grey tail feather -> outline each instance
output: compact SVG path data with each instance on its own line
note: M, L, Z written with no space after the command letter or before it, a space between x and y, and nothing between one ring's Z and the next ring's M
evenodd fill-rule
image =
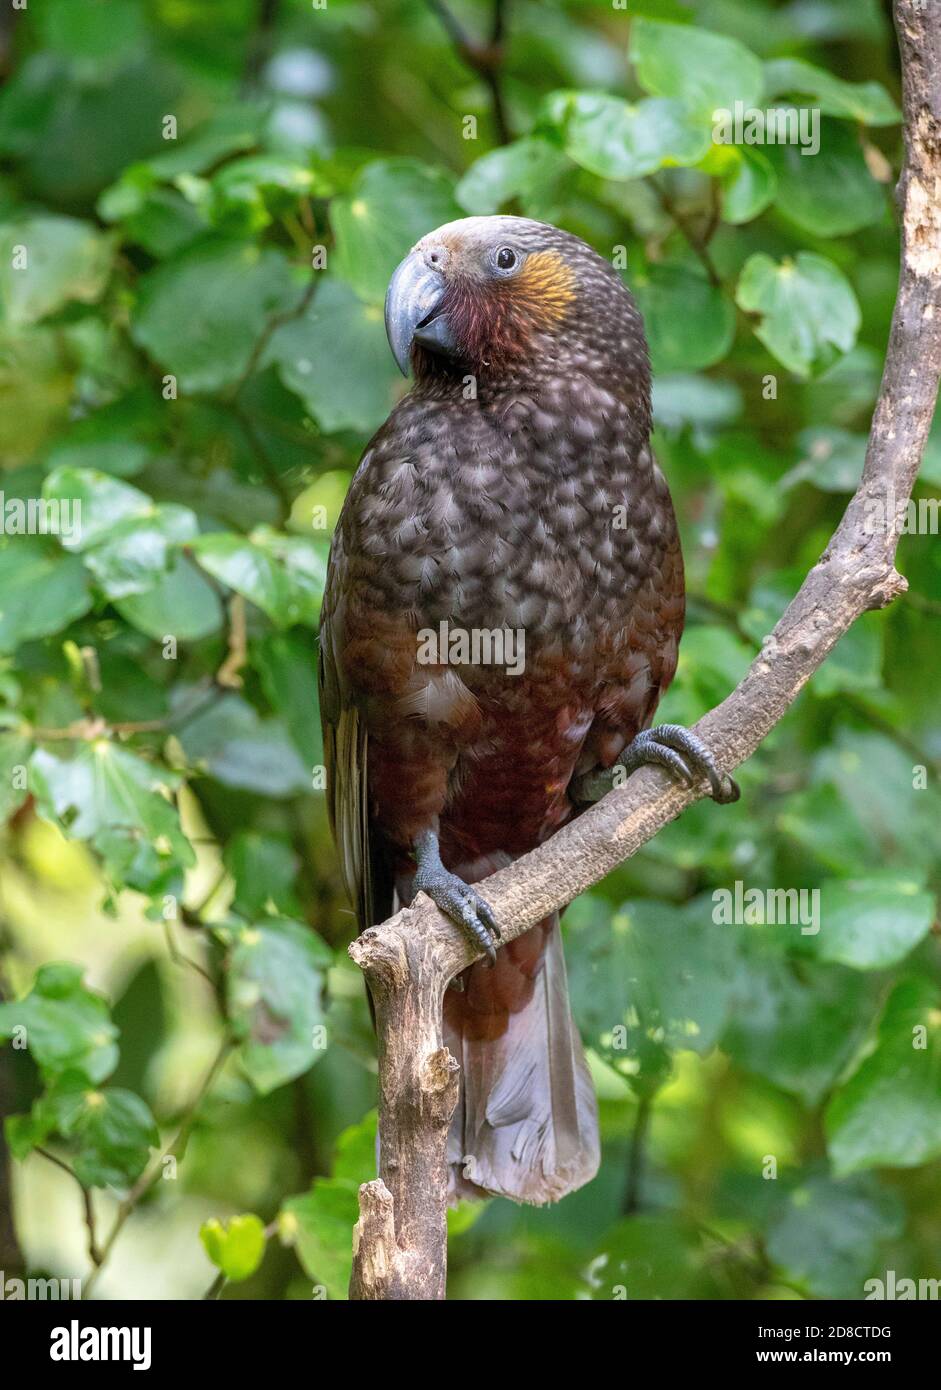
M532 997L521 1011L509 1015L507 1030L496 1040L474 1040L446 1026L446 1044L461 1063L461 1094L449 1134L449 1198L501 1195L518 1202L540 1205L558 1200L592 1179L599 1168L600 1152L596 1098L582 1047L570 1010L561 935L556 914L552 922Z

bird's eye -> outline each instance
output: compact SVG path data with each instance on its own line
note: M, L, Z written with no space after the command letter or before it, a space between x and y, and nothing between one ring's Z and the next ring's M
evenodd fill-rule
M516 253L511 247L503 247L497 251L494 259L497 269L505 272L513 269L517 264L518 258Z

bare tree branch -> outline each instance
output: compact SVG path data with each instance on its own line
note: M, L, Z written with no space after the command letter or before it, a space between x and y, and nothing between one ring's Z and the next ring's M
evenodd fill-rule
M898 188L902 241L900 281L883 376L860 484L829 544L735 691L695 727L728 774L755 751L849 627L864 611L883 607L908 587L894 566L899 514L911 494L932 420L941 376L941 0L896 0L895 12L902 66L906 157ZM359 1299L443 1298L446 1263L446 1136L458 1089L457 1065L442 1044L441 1009L446 983L480 955L422 894L411 907L356 939L349 951L367 978L375 1005L379 1053L380 1179L361 1188L351 1296ZM478 885L502 924L504 940L512 940L601 880L707 790L674 785L661 770L643 769L539 848ZM887 524L873 524L881 509Z

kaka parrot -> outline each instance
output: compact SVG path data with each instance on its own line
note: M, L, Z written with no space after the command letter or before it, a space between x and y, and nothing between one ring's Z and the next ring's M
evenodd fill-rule
M329 807L344 881L363 931L423 891L487 953L446 992L445 1042L461 1064L461 1094L449 1136L450 1192L457 1197L492 1192L526 1203L554 1201L593 1178L599 1163L597 1113L591 1080L569 1006L558 914L502 947L498 923L474 884L540 844L611 785L614 773L657 762L688 783L706 776L718 801L738 796L698 739L679 726L649 727L658 702L674 675L685 607L683 560L668 486L650 451L650 369L642 319L631 295L612 266L580 239L548 224L511 216L486 216L450 222L421 239L393 274L386 301L386 326L393 357L414 383L367 446L351 484L332 544L320 632L320 686Z

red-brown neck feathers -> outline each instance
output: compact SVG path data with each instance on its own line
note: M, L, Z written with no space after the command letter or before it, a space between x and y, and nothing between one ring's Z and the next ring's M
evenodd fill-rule
M530 350L536 334L550 329L562 319L575 294L575 274L563 257L554 251L537 251L529 254L518 274L509 278L488 280L462 279L452 284L445 299L445 305L455 336L469 365L492 366L521 359Z

